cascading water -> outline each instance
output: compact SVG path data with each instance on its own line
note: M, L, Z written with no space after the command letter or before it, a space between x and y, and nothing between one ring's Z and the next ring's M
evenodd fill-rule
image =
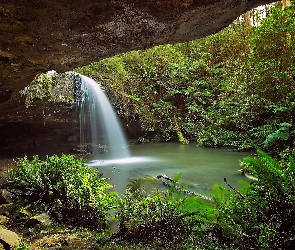
M91 167L96 167L108 176L110 182L116 191L123 192L129 182L129 174L137 175L154 176L158 176L163 170L168 174L176 174L173 165L174 161L167 163L154 157L140 157L142 156L131 157L123 131L111 105L107 97L97 83L93 79L73 72L73 78L75 89L75 98L78 106L80 125L80 146L90 153L90 160L87 164ZM171 161L171 150L169 150L161 156L168 154ZM190 177L192 172L200 168L193 168L188 171ZM188 155L183 156L176 151L175 155L188 158ZM151 179L150 185L155 184L155 179ZM201 197L206 198L203 194L200 194ZM153 162L157 162L156 166ZM178 167L176 171L180 171ZM161 151L157 150L158 154ZM189 154L194 156L196 154ZM198 175L198 173L193 175Z
M118 159L131 157L126 141L125 137L117 117L107 97L98 84L92 79L83 75L79 74L76 77L80 83L80 90L78 90L78 103L80 126L80 147L84 147L87 152L91 153L93 160L102 159Z

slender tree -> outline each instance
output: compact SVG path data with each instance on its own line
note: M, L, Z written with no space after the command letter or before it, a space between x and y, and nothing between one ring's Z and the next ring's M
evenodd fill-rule
M250 11L246 11L248 12L244 13L244 28L245 34L246 36L250 34L251 29L252 25L251 24Z
M282 5L283 3L282 8L283 9L287 8L286 7L291 5L291 4L290 0L282 0Z

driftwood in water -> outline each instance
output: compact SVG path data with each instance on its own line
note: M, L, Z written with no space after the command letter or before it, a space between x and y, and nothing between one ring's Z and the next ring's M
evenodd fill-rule
M245 199L245 197L232 186L227 182L226 178L224 178L224 181L230 189L234 191L234 193L235 193L239 196L240 196L241 199Z
M258 179L257 177L253 176L251 170L247 169L249 168L244 167L239 170L237 171L239 172L243 173L241 174L243 175L247 178L254 181L257 181Z
M157 179L161 180L163 185L169 187L173 186L175 184L175 180L174 180L166 175L160 175L156 176L157 178ZM212 200L211 198L206 196L189 190L183 189L183 191L186 195L187 194L198 196L204 199L208 200ZM181 190L183 186L175 185L175 189L177 190ZM169 182L165 181L166 180L170 181ZM164 178L165 180L163 180Z
M158 174L157 179L165 178L164 179L168 180L172 183L176 182L171 178L170 178L166 175L159 175Z

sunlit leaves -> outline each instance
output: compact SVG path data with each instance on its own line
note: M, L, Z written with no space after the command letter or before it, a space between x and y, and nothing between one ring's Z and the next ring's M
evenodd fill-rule
M295 219L294 214L294 191L294 160L292 156L289 161L278 161L261 151L258 151L258 157L248 157L244 159L247 167L257 178L250 183L248 183L241 189L237 191L231 189L229 190L217 185L213 186L213 197L218 213L217 220L212 222L212 228L208 236L213 238L212 240L216 245L223 244L233 249L244 249L245 245L249 249L288 249L293 246L294 228Z
M54 71L50 71L39 75L31 82L32 83L20 92L26 97L25 103L26 107L33 105L33 102L38 99L44 102L48 101L56 103L60 102L63 103L74 103L74 87L73 72L68 72L59 74Z
M273 122L280 123L286 122L293 124L295 80L294 7L283 10L275 8L262 23L252 28L250 32L245 32L243 24L233 24L220 32L205 38L181 44L157 46L143 51L133 51L110 58L79 69L83 73L90 71L90 76L100 81L104 85L110 99L126 123L135 119L141 126L142 132L155 131L164 140L179 138L173 124L173 116L178 117L179 132L187 139L191 141L197 141L199 145L216 146L222 146L235 145L239 148L253 149L257 147L262 147L266 136L271 134L277 130L268 130L269 134L265 135L263 139L256 135L253 131ZM284 147L279 139L272 145L278 149ZM283 142L290 143L294 137L290 136Z
M102 221L93 221L93 227L104 224L108 214L109 209L113 207L116 203L117 198L116 194L108 191L111 186L104 178L100 178L98 171L88 167L83 159L75 159L73 155L63 155L60 157L56 155L51 156L47 156L45 160L41 160L38 156L34 156L31 161L27 157L16 159L16 167L7 172L6 177L8 181L10 190L15 191L21 198L25 198L29 209L46 209L48 212L58 210L79 213L78 211L89 212L96 216L101 216ZM60 215L65 218L67 215ZM35 207L37 203L39 206ZM73 220L80 220L77 218ZM87 227L87 221L85 226Z
M167 191L163 192L157 190L149 194L141 192L140 183L149 179L138 180L132 181L128 186L123 198L119 203L117 217L120 229L119 234L124 240L131 242L135 242L143 244L148 244L153 248L163 247L168 248L174 247L183 242L189 237L201 236L201 226L205 224L209 219L214 220L217 214L215 210L206 204L206 202L197 196L185 196L182 190L177 188L180 175L175 178L172 186Z

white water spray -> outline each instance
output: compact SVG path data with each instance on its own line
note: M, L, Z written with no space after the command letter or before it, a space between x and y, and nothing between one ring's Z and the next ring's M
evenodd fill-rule
M81 146L91 153L93 159L117 159L130 157L130 153L126 141L125 137L117 117L107 97L98 84L92 79L83 75L79 74L81 81L81 96L78 101L80 126L80 140Z

